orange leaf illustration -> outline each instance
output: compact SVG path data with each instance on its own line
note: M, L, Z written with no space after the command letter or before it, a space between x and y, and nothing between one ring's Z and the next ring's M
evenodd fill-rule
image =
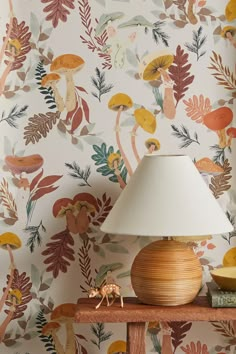
M187 114L187 116L198 123L203 123L203 119L204 115L210 112L212 107L209 98L205 98L205 100L202 94L198 98L195 94L193 97L194 98L190 98L187 100L183 100L183 101L186 106L185 110Z
M207 245L208 250L209 249L214 249L216 246L214 244L210 243Z
M63 176L61 175L53 175L45 177L39 182L37 187L45 187L51 185L61 178Z

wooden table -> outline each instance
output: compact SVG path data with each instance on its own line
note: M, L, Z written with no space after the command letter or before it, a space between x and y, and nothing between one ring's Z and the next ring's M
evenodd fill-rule
M75 322L80 323L94 323L98 322L109 323L127 323L127 354L145 354L145 322L162 321L168 322L175 321L213 321L236 320L236 308L210 308L206 296L201 296L196 298L194 302L189 304L171 307L146 305L141 303L134 297L124 298L124 307L121 309L119 300L110 307L105 306L105 301L97 311L95 308L99 300L98 299L80 298L77 303L77 310L75 314Z

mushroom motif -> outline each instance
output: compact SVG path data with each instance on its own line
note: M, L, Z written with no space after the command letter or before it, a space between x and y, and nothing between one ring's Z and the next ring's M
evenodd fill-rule
M98 210L98 206L96 198L94 197L89 193L79 193L72 199L75 203L75 208L78 212L75 221L77 232L80 234L87 232L90 223L89 214L91 214Z
M228 136L227 146L230 147L232 142L232 139L235 138L236 138L236 129L235 127L231 127L227 129L226 133Z
M43 164L43 158L38 154L33 154L35 155L23 156L9 155L5 157L5 162L7 166L11 171L12 173L18 175L16 174L22 175L20 174L24 172L28 174L37 171Z
M87 193L79 193L73 199L66 198L62 198L56 201L53 206L53 213L54 217L61 217L66 216L66 220L68 229L71 233L75 234L79 233L80 234L87 232L90 221L89 218L89 214L93 213L98 209L97 200L91 194Z
M28 216L26 212L27 204L29 198L30 188L30 184L26 174L29 174L35 172L42 167L44 161L41 155L37 154L33 154L35 155L23 156L9 155L5 157L5 163L8 168L12 173L14 175L21 175L17 182L19 190L16 196L17 213L18 221L22 224L26 224Z
M148 110L142 107L135 110L134 113L135 120L136 122L132 130L131 135L131 143L134 154L138 164L141 160L137 151L136 144L136 133L138 128L140 127L145 131L151 134L155 133L156 127L156 117Z
M50 69L53 72L60 74L65 74L67 86L66 101L65 106L66 104L67 111L69 112L74 110L76 106L76 99L75 86L73 78L73 75L80 70L81 70L85 63L83 59L79 56L72 54L64 54L54 59L51 64Z
M227 21L231 22L232 21L236 19L236 4L235 0L230 0L227 5L225 9L225 14Z
M0 343L1 343L5 335L6 330L8 325L12 319L15 311L16 309L16 305L18 305L21 303L22 299L22 294L20 290L18 289L10 289L8 295L8 301L11 302L12 305L11 305L8 313L6 317L0 326Z
M121 162L121 158L120 154L116 153L112 153L108 156L107 161L108 167L112 170L114 170L114 172L117 177L117 179L119 183L121 188L124 189L126 185L126 184L121 176L121 171L119 170L119 166Z
M167 70L171 65L173 63L174 57L173 55L166 51L161 51L157 53L152 53L147 55L141 60L139 68L139 72L140 78L141 78L146 81L150 81L159 79L162 73L158 70L160 69Z
M144 16L140 15L139 15L130 19L130 20L119 25L118 28L133 27L140 26L149 27L153 28L154 27L152 23L147 20Z
M145 141L145 145L148 150L149 153L151 153L155 151L158 151L160 148L160 144L159 140L158 140L154 138L150 138Z
M51 73L46 75L42 78L41 85L42 87L46 87L47 88L51 87L52 91L53 91L56 105L59 112L62 112L64 109L64 103L63 99L60 94L58 90L56 85L60 79L61 78L59 74L55 73Z
M109 348L108 349L107 354L117 354L117 353L121 354L125 354L127 351L127 345L125 341L121 340L118 340L110 344Z
M65 324L66 328L66 334L67 336L65 349L64 354L72 354L76 353L76 347L75 336L73 326L74 319L76 308L77 305L72 303L65 303L58 306L52 311L51 316L51 321L55 322L54 321Z
M123 17L124 15L124 13L122 12L114 12L112 13L106 14L102 14L95 29L95 34L96 36L100 36L105 30L108 24L109 24L114 21Z
M203 158L195 162L195 165L198 170L202 176L205 181L208 186L209 184L209 180L208 182L209 176L216 176L221 174L225 171L224 170L222 167L215 163L210 159L206 157Z
M225 148L227 144L226 141L226 136L225 129L232 121L233 117L233 113L231 109L227 107L221 107L217 109L206 114L203 118L203 124L205 124L207 128L216 132L219 138L219 147L221 148Z
M61 326L58 322L52 321L48 323L42 328L42 334L45 336L52 336L57 354L64 354L64 349L56 333L57 333Z
M7 46L7 49L12 57L15 58L18 54L19 56L22 46L20 42L17 38L13 38L15 39L9 39Z
M125 165L130 176L133 172L130 164L126 156L121 144L119 133L120 121L120 117L122 112L127 110L133 106L133 102L131 98L126 94L122 93L118 93L111 97L111 98L108 103L108 108L112 110L117 112L115 129L116 133L116 138L118 147Z
M10 291L14 276L14 272L15 268L13 253L12 251L17 249L21 247L21 241L19 237L15 234L10 232L7 232L0 235L0 248L1 248L8 251L10 259L10 277L6 288L2 297L0 301L0 313L2 309L7 298L9 291Z
M226 26L222 29L221 34L221 36L226 39L228 39L231 44L236 48L236 39L234 37L236 33L236 27L232 26Z
M71 221L71 220L75 219L74 214L75 209L74 207L73 200L72 200L68 198L60 198L54 203L52 212L54 217L58 218L66 216L66 221L69 232L76 233L77 231L74 227L75 222L74 220L72 224Z
M139 74L142 79L146 81L151 81L158 80L161 76L163 83L164 87L163 110L166 117L170 119L174 118L176 113L176 109L174 99L173 88L174 82L171 80L167 70L170 67L174 60L174 56L167 51L161 51L158 53L153 53L149 54L142 59L140 63L139 70Z

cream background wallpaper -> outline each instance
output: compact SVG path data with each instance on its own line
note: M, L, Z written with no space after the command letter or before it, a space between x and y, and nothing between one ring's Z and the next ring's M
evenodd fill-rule
M235 126L235 105L236 89L235 66L236 40L233 36L236 25L236 0L229 0L48 0L2 0L0 6L0 31L1 35L0 64L0 152L0 221L2 234L10 232L16 235L18 247L12 253L15 260L11 262L4 241L0 236L1 253L0 352L6 354L79 353L87 354L124 352L125 326L112 324L72 325L75 346L61 353L52 337L45 334L43 329L50 320L54 309L63 304L75 305L79 297L86 296L86 291L93 285L101 285L109 270L125 296L134 296L129 277L130 266L137 252L152 240L148 238L104 235L99 229L141 158L147 151L147 139L156 139L159 143L158 154L187 154L195 162L215 163L216 173L199 171L234 225L236 215L235 164L235 139L221 143L218 134L204 124L204 117L210 112L222 110L220 126L228 113L230 121L225 123L224 130ZM157 317L156 322L147 325L147 352L169 354L211 354L236 353L236 322L214 323L160 323ZM222 264L225 253L236 246L234 233L213 236L204 241L191 243L201 262L204 274L203 294L206 288L204 283L210 280L209 270ZM65 106L56 106L54 84L43 88L41 79L50 73L52 62L63 55L58 61L68 66L78 62L85 64L72 75L60 72L56 86ZM149 80L143 80L143 64L150 55L154 58L170 56L171 61L161 74ZM129 96L130 109L124 110L125 103L117 103L116 111L109 109L109 102L118 92ZM63 322L57 334L61 344L65 347L67 333ZM76 106L66 107L68 86L71 100L76 99ZM137 113L140 109L149 116L137 124ZM222 32L226 26L231 26L231 38L224 38ZM167 351L164 344L165 330L173 350ZM98 30L104 18L106 23L101 31ZM120 106L120 121L116 118ZM68 53L78 57L69 58Z

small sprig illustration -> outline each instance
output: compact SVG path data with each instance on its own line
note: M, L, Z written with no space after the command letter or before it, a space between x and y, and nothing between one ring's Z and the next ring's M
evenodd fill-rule
M233 225L234 229L233 231L228 233L228 235L227 237L224 233L224 235L222 235L222 238L226 240L230 246L231 243L231 239L234 237L236 237L236 217L230 214L230 212L226 211L226 215L231 224Z
M10 112L6 115L5 111L2 112L2 115L0 119L0 123L3 123L1 122L6 121L11 127L16 128L18 127L16 120L21 118L25 116L26 115L26 111L28 108L28 106L26 105L21 108L17 108L19 107L16 105L10 110Z
M153 28L154 27L152 30L153 38L157 45L158 43L159 45L159 40L161 40L163 44L167 47L169 46L168 41L169 37L166 33L161 30L161 26L165 23L162 21L158 21L153 24Z
M90 166L87 166L83 171L80 167L74 160L72 163L65 163L65 166L68 167L71 172L69 174L71 177L79 179L83 181L79 183L79 186L87 186L91 187L92 186L88 183L88 179L91 173L91 169Z
M91 325L91 329L93 333L97 338L97 341L93 339L90 341L100 349L101 347L101 343L109 339L113 334L111 331L105 332L105 328L104 323L96 323L95 325Z
M92 95L95 97L101 102L101 96L109 92L113 87L113 85L111 84L106 85L105 80L105 74L104 70L103 72L96 67L95 72L96 70L96 77L92 77L91 80L92 80L92 84L94 85L98 92L92 92Z
M191 43L185 43L185 47L191 52L197 55L197 61L207 52L205 51L200 52L200 50L205 43L207 38L206 36L202 36L202 31L203 29L201 25L197 31L193 31L193 42Z
M42 223L42 219L40 223L38 226L28 226L23 230L26 232L30 234L30 236L28 240L27 239L26 247L27 245L30 249L31 253L35 250L35 243L36 245L36 242L39 247L41 244L42 238L40 233L40 229L41 227L42 231L46 232L46 229Z
M223 165L226 159L226 157L225 152L226 148L221 148L217 145L212 145L214 146L210 146L210 149L215 151L215 154L212 160L214 161L212 162L218 163ZM231 152L230 146L229 148L228 146L228 150Z
M171 126L173 130L172 135L173 135L178 138L184 141L178 146L181 148L186 148L193 143L196 143L200 145L199 141L198 140L198 136L196 132L194 134L194 138L191 138L189 131L183 124L181 127L181 129L177 128L175 125L171 125Z

